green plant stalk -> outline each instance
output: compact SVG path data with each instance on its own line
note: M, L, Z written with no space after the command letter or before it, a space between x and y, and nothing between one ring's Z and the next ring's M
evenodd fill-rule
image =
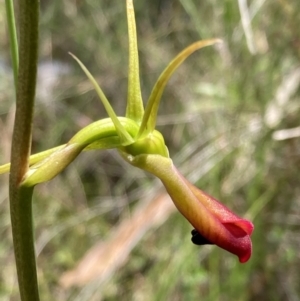
M28 169L31 144L32 122L33 116L35 92L37 72L38 48L39 3L38 0L18 0L19 14L19 71L18 76L15 121L12 140L11 159L11 168L9 188L12 229L15 256L21 301L38 301L39 299L33 236L32 205L32 199L33 187L22 187L22 181L24 176Z
M13 232L13 237L15 256L18 278L19 288L21 299L23 301L38 301L39 299L37 280L34 244L34 242L32 212L32 200L33 187L20 187L17 189L12 190L12 186L10 186L11 212L11 217Z
M15 22L14 9L13 0L5 0L6 11L8 28L10 44L11 57L13 70L14 78L15 88L17 87L17 83L18 71L19 61L18 46L16 28Z

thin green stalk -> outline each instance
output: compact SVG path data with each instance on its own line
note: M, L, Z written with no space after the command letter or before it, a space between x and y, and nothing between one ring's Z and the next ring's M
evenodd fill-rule
M39 2L38 0L18 0L19 14L19 69L17 87L16 112L14 128L12 140L11 159L11 167L9 191L10 193L10 204L12 228L15 256L21 301L38 301L39 299L34 246L32 212L32 199L33 187L22 187L22 180L28 169L31 142L32 124L34 105L35 91L37 71L38 49Z
M8 28L10 44L11 57L13 70L15 87L17 87L18 68L19 64L18 44L17 37L15 21L14 10L13 0L5 0L6 10Z
M34 244L34 242L32 212L32 202L31 200L33 191L33 187L21 187L17 189L12 189L13 187L11 184L10 189L11 211L11 218L13 233L13 237L15 256L18 278L20 295L22 301L39 301L37 276L36 273L36 266Z

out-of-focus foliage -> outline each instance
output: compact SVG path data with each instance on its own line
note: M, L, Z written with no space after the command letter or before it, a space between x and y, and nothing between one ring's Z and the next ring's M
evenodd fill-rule
M221 200L236 212L252 220L255 224L252 259L242 266L236 258L220 249L208 246L196 247L190 243L190 225L176 212L158 228L148 231L127 258L126 264L118 268L112 277L101 283L96 280L81 287L63 288L59 280L64 272L74 267L88 249L99 241L105 242L117 226L130 217L137 206L151 195L161 192L159 183L148 175L125 164L115 152L89 152L82 155L61 175L49 183L37 186L34 203L39 275L42 300L144 300L300 300L300 176L300 121L300 35L299 0L275 1L251 0L246 8L243 1L157 0L153 1L136 0L135 4L139 45L143 97L147 98L155 80L170 60L187 45L199 39L220 37L225 41L220 47L204 49L190 57L174 76L163 95L158 128L164 135L172 157L182 173L204 190ZM81 127L106 115L88 81L68 54L69 51L77 55L96 77L118 114L124 115L127 83L127 27L124 1L110 0L67 1L41 1L40 73L34 124L33 153L65 142ZM0 10L0 99L1 164L8 161L14 96L12 74L10 67L8 41L5 31L4 5L1 1ZM16 284L7 195L7 178L1 175L0 212L0 300L17 300ZM285 129L295 128L294 138Z

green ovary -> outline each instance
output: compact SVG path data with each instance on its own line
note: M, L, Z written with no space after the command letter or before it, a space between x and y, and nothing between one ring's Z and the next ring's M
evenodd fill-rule
M128 154L135 156L143 154L156 154L169 158L169 154L168 149L165 144L164 139L162 135L159 131L155 130L152 133L148 134L145 138L137 140L137 141L130 145L123 148L124 151Z

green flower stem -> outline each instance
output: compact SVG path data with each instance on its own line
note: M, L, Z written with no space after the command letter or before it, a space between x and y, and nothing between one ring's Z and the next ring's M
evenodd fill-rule
M18 46L16 29L15 22L14 9L13 0L5 0L6 10L8 28L10 44L11 55L12 63L14 78L15 88L17 87L17 83L18 71L19 61Z
M34 104L37 71L38 51L39 0L20 0L18 4L19 12L19 69L17 86L16 113L12 140L10 181L9 185L10 203L11 218L13 239L15 256L21 301L38 301L39 299L33 236L32 205L32 198L33 188L22 187L21 183L28 167L31 142L32 124Z

